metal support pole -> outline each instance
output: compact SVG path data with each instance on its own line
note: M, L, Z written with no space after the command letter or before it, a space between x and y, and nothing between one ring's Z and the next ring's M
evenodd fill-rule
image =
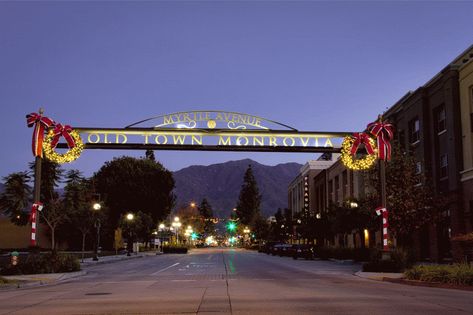
M384 160L380 160L379 163L380 178L381 192L381 205L383 208L387 208L387 202L386 181L386 163ZM382 255L382 260L390 260L390 250L384 250L383 248ZM382 223L382 227L381 231L383 231L383 225Z
M42 159L40 156L36 156L35 159L34 180L33 199L33 203L39 204L41 201L41 177ZM39 225L39 219L40 213L38 211L35 217L35 222L33 222L35 227L35 232L34 239L31 240L32 252L39 251L37 247L38 243ZM44 113L44 109L40 107L39 112L40 116Z
M42 161L41 157L37 156L35 159L34 182L34 191L33 202L35 203L39 203L41 198L41 175ZM31 244L32 248L32 252L38 251L37 250L38 239L39 229L39 215L40 215L39 211L38 211L35 217L35 222L31 222L34 223L36 229L34 239Z

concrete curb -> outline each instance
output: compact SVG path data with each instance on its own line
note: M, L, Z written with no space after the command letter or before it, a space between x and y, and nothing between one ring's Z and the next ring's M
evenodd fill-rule
M93 261L81 262L81 267L90 267L92 266L105 264L117 262L122 261L139 258L143 258L145 256L143 255L135 255L131 256L127 256L121 257L117 259L106 259L100 260L100 257L98 261Z
M9 280L15 280L19 282L0 286L0 290L12 290L53 284L64 281L74 278L86 275L88 271L80 270L82 271L67 273L43 274L39 274L11 276L5 276L3 277Z
M446 283L432 282L428 282L416 280L400 279L388 278L384 277L383 276L382 281L401 284L415 286L428 287L437 288L450 289L454 289L468 291L473 291L473 286L467 286L450 284Z
M366 279L378 281L385 281L382 279L400 279L404 277L404 273L388 273L368 272L359 271L353 274L355 275L355 276Z
M328 260L332 262L334 262L338 264L348 265L352 265L357 263L353 260L344 260L329 258Z

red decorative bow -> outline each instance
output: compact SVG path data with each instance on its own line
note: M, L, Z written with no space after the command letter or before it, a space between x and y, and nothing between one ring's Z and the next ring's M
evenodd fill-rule
M27 127L34 127L33 135L32 140L32 149L34 157L38 156L42 158L42 149L45 129L49 128L54 125L54 121L49 118L36 113L33 113L26 115L27 121Z
M391 146L390 142L393 138L393 128L392 124L387 123L381 122L375 122L368 124L367 128L371 131L369 132L374 135L377 139L378 155L380 159L389 161L391 158Z
M374 150L371 145L369 139L370 141L370 138L367 134L363 133L355 133L353 134L354 142L351 148L351 155L355 155L360 145L360 144L364 144L366 150L369 155L374 154Z
M51 147L54 148L56 147L59 140L62 135L65 139L67 143L69 148L71 148L75 147L75 142L73 138L70 133L73 131L72 127L68 125L63 125L59 123L57 125L56 123L54 130L53 129L54 135L54 136L51 142Z

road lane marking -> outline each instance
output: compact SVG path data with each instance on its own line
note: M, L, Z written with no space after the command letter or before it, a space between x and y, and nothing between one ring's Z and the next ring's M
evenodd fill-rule
M158 271L151 274L152 275L156 275L175 266L179 265L181 263L176 263L172 265Z

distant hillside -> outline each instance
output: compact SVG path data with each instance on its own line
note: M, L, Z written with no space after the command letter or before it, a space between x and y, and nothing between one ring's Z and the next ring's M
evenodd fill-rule
M176 183L175 193L177 196L177 206L186 204L192 201L199 203L204 197L208 199L214 210L215 215L221 217L227 217L236 205L243 180L244 172L251 163L256 180L262 196L262 204L261 211L264 216L274 215L278 208L287 208L287 189L288 185L297 175L302 165L297 163L291 163L281 164L274 166L266 166L249 159L245 159L206 166L191 166L174 172L174 176Z

